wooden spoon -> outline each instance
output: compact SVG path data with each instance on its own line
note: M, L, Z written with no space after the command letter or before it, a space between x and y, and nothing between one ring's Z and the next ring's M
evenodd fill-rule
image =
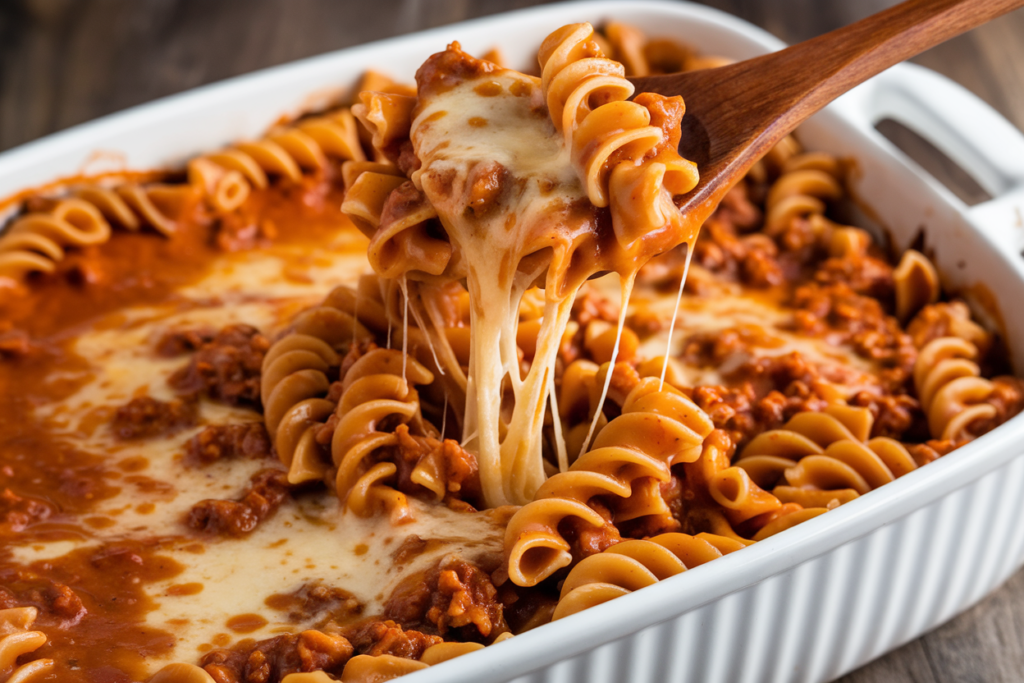
M724 193L741 178L750 167L797 125L840 95L887 68L959 34L1024 5L1024 0L910 0L850 25L774 53L717 68L669 75L630 78L637 91L682 96L687 107L682 126L681 155L697 163L701 178L696 188L683 198L681 209L697 226L712 213Z

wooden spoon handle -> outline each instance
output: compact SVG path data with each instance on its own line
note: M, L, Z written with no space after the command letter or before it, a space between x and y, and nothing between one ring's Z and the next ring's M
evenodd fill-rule
M910 0L847 26L765 57L779 77L772 87L780 95L791 102L787 115L782 116L776 125L790 129L829 102L858 84L897 63L909 58L1016 8L1024 6L1024 0Z

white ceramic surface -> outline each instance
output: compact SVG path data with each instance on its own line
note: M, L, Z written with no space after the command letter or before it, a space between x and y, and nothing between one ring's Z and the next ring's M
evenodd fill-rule
M499 682L829 681L946 621L999 585L1024 562L1024 457L1023 414L958 451L842 507L753 546L630 595L408 677L409 683ZM922 68L902 64L848 94L803 125L800 138L806 146L854 158L860 172L852 184L857 195L871 207L897 249L905 248L921 230L948 286L970 297L981 285L993 294L1000 311L988 317L1004 325L1015 366L1024 369L1024 319L1013 306L1024 298L1024 136L966 90ZM317 57L208 86L77 127L0 155L0 196L87 170L109 169L112 158L131 170L174 165L191 155L261 131L282 114L310 107L312 94L337 92L370 66L408 80L425 57L457 39L473 54L499 45L513 66L528 64L543 35L565 23L615 18L633 23L652 36L675 36L705 52L741 59L782 47L780 42L762 30L714 10L678 2L615 0L560 4L467 22ZM968 208L876 132L873 125L883 118L894 118L924 135L968 170L995 199Z

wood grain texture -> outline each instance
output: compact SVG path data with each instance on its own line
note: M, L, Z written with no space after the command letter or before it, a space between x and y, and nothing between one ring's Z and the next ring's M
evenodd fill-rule
M0 149L6 149L92 118L220 79L323 52L464 19L543 3L537 0L145 0L0 0ZM1024 677L1024 578L1023 571L979 605L940 628L843 678L841 683L891 683L1012 682ZM993 106L1018 127L1024 129L1024 12L1018 11L931 50L913 60L953 78ZM890 0L706 0L708 4L756 23L788 42L798 42L856 21L893 4Z

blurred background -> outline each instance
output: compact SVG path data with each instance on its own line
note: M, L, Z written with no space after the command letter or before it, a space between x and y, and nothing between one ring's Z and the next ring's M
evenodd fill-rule
M163 96L250 71L333 50L453 22L546 3L542 0L0 0L0 149L6 149L78 123ZM1024 128L1024 12L1019 11L927 52L914 61L939 71L969 88L1011 120L1019 128ZM707 4L757 24L789 43L798 42L850 23L896 3L891 0L705 0Z
M85 121L200 85L312 55L458 21L546 3L542 0L0 0L0 151ZM1021 681L1024 670L1024 571L981 604L941 628L842 679L842 683L920 683ZM980 96L1019 128L1024 129L1024 11L1017 11L919 56L914 61L946 75ZM707 0L703 3L755 23L789 43L801 41L858 20L895 3L891 0ZM894 141L919 159L970 203L983 198L977 187L950 165L930 154L926 144L904 130L884 130Z

